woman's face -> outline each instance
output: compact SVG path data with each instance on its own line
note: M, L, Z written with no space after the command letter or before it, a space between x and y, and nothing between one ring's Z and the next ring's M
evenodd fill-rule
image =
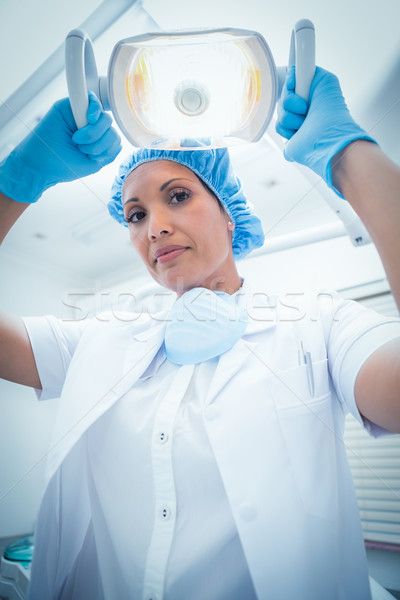
M240 287L241 281L237 273L232 251L231 234L234 226L229 224L229 217L220 207L217 201L190 169L178 163L166 160L160 160L141 164L127 177L123 192L124 214L129 226L131 240L153 278L162 285L180 294L194 287L205 287L209 289L226 291L231 294Z

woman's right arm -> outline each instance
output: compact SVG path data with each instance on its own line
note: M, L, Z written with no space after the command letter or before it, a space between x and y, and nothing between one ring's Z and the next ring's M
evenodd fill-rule
M41 389L41 384L37 370L33 353L27 332L21 317L0 310L0 377L13 382L33 387L37 389ZM29 207L29 203L21 203L7 197L0 192L0 242L2 242L8 232L23 212Z
M0 244L1 244L9 231L18 219L22 214L30 205L29 203L22 203L11 199L6 196L0 191Z
M32 387L36 389L42 389L41 383L37 369L34 356L28 335L22 319L18 316L0 310L0 377L12 382Z
M89 92L88 125L77 131L68 99L57 101L35 128L13 151L7 158L0 163L0 244L20 216L32 203L37 201L45 190L58 183L74 180L96 172L115 159L121 148L119 136L111 126L111 118L103 111L98 99ZM4 379L38 389L42 387L29 337L23 321L20 317L0 310L0 377Z

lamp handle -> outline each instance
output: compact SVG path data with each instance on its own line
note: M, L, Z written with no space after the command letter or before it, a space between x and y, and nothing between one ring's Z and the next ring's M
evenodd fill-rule
M65 55L67 86L73 115L78 128L84 127L87 123L88 97L88 90L93 91L100 98L100 86L96 63L91 40L85 32L79 29L75 29L70 31L66 39L65 46Z
M313 23L307 19L302 19L296 22L292 31L288 65L288 69L295 64L296 75L295 93L308 102L310 89L315 73L315 29ZM277 67L278 81L278 99L280 96L284 85L287 69L286 67Z
M295 93L308 102L310 89L315 73L315 29L313 23L307 19L302 19L297 21L292 32L288 67L295 65L296 71L296 80Z

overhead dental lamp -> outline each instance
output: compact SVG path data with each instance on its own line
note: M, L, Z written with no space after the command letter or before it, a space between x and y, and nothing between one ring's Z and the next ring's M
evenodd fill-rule
M75 29L68 34L66 41L66 73L71 106L78 129L85 125L88 104L87 89L94 91L105 109L111 111L120 129L131 144L138 147L152 147L168 149L224 147L241 142L256 142L263 136L273 116L287 67L277 68L270 50L264 38L257 32L238 29L222 29L162 32L141 35L119 41L113 49L106 78L98 76L91 40L84 31ZM293 28L289 63L296 64L296 92L306 100L315 71L315 32L312 22L303 18Z
M282 150L285 142L270 126L284 82L287 66L277 68L266 40L257 32L238 29L216 29L149 33L121 40L115 45L109 63L107 76L98 76L92 43L87 34L79 29L71 30L66 39L66 70L68 90L73 113L78 129L87 124L88 90L92 90L99 98L105 110L111 111L121 131L133 146L166 149L192 149L226 147L242 142L258 142L264 135ZM315 30L312 22L302 18L292 29L288 67L296 65L296 93L307 101L315 70ZM368 244L371 240L362 222L351 207L323 185L320 191L328 205L342 221L354 246ZM298 165L307 177L314 176Z

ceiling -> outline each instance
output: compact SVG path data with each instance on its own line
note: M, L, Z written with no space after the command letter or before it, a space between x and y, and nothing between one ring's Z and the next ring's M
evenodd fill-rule
M398 0L337 0L334 4L315 0L273 2L266 0L167 0L144 0L143 8L162 29L227 26L258 30L265 36L278 66L287 62L291 30L298 18L310 18L315 24L317 63L339 75L344 94L355 118L374 135L385 151L400 164L398 133L400 129L400 5ZM96 281L111 284L143 274L143 269L129 243L126 229L113 222L108 216L106 208L110 186L116 170L116 162L95 175L73 183L59 185L46 192L40 202L27 210L3 243L3 254L63 275L67 279L85 283ZM90 33L96 18L111 10L126 11L97 37L94 47L100 73L104 74L113 45L120 39L144 31L149 24L127 0L85 1L36 0L0 0L0 51L7 59L0 86L0 101L6 103L8 99L51 56L55 59L69 30L86 22ZM242 180L248 197L262 219L268 238L305 228L337 221L337 217L322 199L321 186L314 187L294 165L285 161L280 153L263 139L259 144L234 149L232 157L237 173ZM65 73L61 72L37 97L17 114L12 127L4 128L2 155L8 152L56 99L66 95ZM126 143L123 154L130 150Z

